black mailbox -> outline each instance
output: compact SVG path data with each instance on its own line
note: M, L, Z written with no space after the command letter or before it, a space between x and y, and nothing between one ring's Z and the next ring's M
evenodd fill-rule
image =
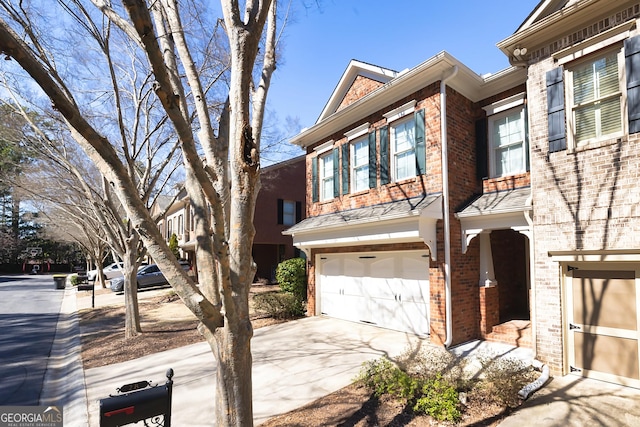
M147 381L124 385L117 390L122 394L110 396L100 400L100 427L117 427L152 418L157 425L162 415L165 427L170 427L173 370L169 369L166 374L168 381L162 385L153 386Z

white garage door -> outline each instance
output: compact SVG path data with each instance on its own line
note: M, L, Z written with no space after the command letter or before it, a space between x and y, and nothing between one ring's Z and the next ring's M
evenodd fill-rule
M423 335L429 334L429 259L427 251L403 251L399 252L324 254L318 256L318 273L317 282L320 292L320 312L326 315L347 320L373 324L381 327Z
M640 388L640 287L639 270L633 265L618 266L614 264L600 263L589 264L573 263L568 265L566 283L568 358L570 373Z

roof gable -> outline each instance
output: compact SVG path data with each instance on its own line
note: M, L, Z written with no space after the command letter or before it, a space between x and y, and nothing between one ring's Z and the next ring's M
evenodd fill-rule
M316 123L320 122L330 115L360 99L394 78L398 75L398 72L378 66L355 60L351 60L319 117Z
M578 0L541 0L538 4L516 31L516 33L529 27L535 23L556 12L562 9L569 4L576 2Z

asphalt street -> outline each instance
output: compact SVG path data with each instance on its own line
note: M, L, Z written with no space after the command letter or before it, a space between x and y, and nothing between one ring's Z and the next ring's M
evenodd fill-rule
M51 275L24 275L22 276L0 276L0 406L18 405L23 406L39 405L46 370L53 343L64 290L56 290Z

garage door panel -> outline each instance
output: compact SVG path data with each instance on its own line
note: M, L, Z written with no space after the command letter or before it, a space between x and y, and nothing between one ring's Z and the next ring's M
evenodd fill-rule
M577 270L574 275L573 282L573 300L579 303L574 304L573 321L581 324L633 330L637 330L637 310L634 271L621 271L617 272L607 271L583 271Z
M319 268L320 282L320 304L322 313L348 320L361 321L392 329L423 334L429 334L428 314L429 306L429 263L426 251L416 252L365 253L355 254L331 254L321 257ZM340 268L336 268L337 263L332 262L330 271L325 268L326 263L341 259ZM338 304L330 294L337 295L342 301ZM329 303L329 310L324 309Z
M638 345L637 340L584 333L575 333L575 363L583 369L600 372L606 374L640 380L640 375L638 365Z

